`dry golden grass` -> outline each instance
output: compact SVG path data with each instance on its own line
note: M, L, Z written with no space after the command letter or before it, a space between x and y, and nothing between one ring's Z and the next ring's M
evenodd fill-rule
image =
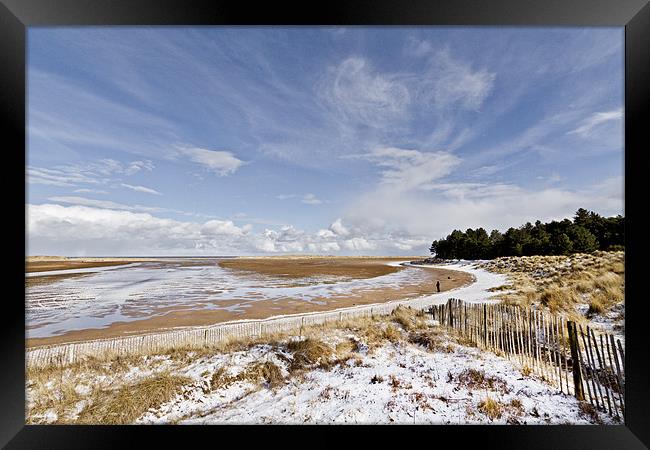
M383 330L381 336L383 340L387 340L393 343L399 342L403 340L402 332L396 327L390 324L388 324Z
M515 398L510 401L509 405L514 408L519 410L523 411L523 406L522 402L518 399Z
M510 388L505 380L494 376L487 376L483 370L478 370L471 368L462 371L457 377L457 381L459 386L467 387L469 389L487 389L497 391L503 393L509 393Z
M366 345L368 345L370 352L383 345L387 341L394 343L399 342L403 340L403 335L399 328L390 323L386 323L382 321L378 321L373 324L362 328L358 329L358 333Z
M91 392L99 388L96 382L91 384L88 380L89 374L92 378L109 376L118 379L131 367L142 363L142 356L123 356L107 361L97 358L90 357L65 366L60 360L44 368L28 367L26 371L26 394L27 406L26 410L27 423L40 423L47 412L57 414L54 423L62 424L75 422L77 405L81 402L87 400L88 395L81 394L77 389L81 386Z
M602 420L599 415L597 410L594 406L587 402L580 402L579 407L580 415L588 419L593 423L598 424L603 424Z
M337 356L345 356L356 350L357 345L353 340L349 339L344 341L340 342L335 345L335 352Z
M270 361L257 362L248 366L248 367L238 374L233 376L227 374L227 369L223 366L212 374L210 385L211 390L225 388L238 381L246 381L254 384L265 383L270 387L275 387L283 384L284 380L281 369L274 363Z
M286 333L234 340L206 347L179 347L152 355L119 356L108 354L102 358L88 358L70 365L54 364L45 368L27 370L28 423L51 422L52 415L56 414L55 423L131 423L151 408L156 408L179 392L180 386L187 385L191 381L172 373L200 359L235 352L244 352L258 345L272 346L267 350L284 361L290 377L300 377L307 370L329 370L338 364L363 364L359 351L364 348L369 351L389 343L404 343L409 339L436 351L449 351L450 347L445 347L446 330L426 328L425 315L417 310L402 308L393 315L361 318L315 326L304 327L301 332L302 339L295 341L288 339L293 333ZM248 381L257 388L265 386L272 388L285 382L287 371L271 361L253 363L233 376L224 365L211 374L207 371L201 376L205 381L204 392L227 386L236 381ZM127 382L126 376L136 366L143 374L141 380ZM351 333L355 335L355 340L345 336Z
M403 330L410 331L426 328L426 324L424 320L424 314L416 310L400 306L394 310L391 315L393 321L402 326Z
M602 314L605 312L605 308L601 302L600 299L596 298L592 298L589 305L589 309L587 311L587 317L592 317L596 315Z
M47 412L56 414L56 419L54 423L61 424L72 423L74 419L71 414L78 402L82 400L82 396L75 390L76 384L69 380L63 381L53 380L56 387L50 388L43 384L36 384L31 392L26 413L27 424L38 424L40 420Z
M319 340L312 338L308 338L298 341L292 341L287 344L287 349L294 355L290 365L290 371L293 371L307 368L316 364L319 362L325 362L332 356L333 352L331 347Z
M478 406L479 411L486 415L490 420L498 419L502 417L503 413L503 406L497 401L488 396L488 397L480 402Z
M357 353L357 343L350 339L335 344L334 357L325 361L321 361L318 365L319 369L329 370L338 365L345 365L348 361L352 360L355 366L363 365L363 361Z
M189 378L163 372L144 379L134 384L122 386L115 391L109 390L96 391L92 398L91 403L83 409L79 415L77 423L84 424L130 424L151 408L158 408L164 403L172 399L175 395L180 393L183 386L191 382Z
M284 380L280 367L270 361L256 363L251 366L249 366L245 372L247 379L256 382L262 381L272 388L283 384Z
M605 314L624 301L624 251L615 252L595 252L591 254L576 254L568 256L540 256L499 258L482 264L483 268L494 272L507 274L511 280L508 285L493 290L509 289L514 292L504 292L498 296L505 304L522 306L541 305L554 313L563 313L573 320L584 321L585 317L575 308L581 304L590 304L588 317L598 314Z
M449 353L453 353L453 348L448 342L446 334L444 334L442 330L435 328L429 328L431 329L412 331L408 336L408 342L415 344L420 345L433 352Z

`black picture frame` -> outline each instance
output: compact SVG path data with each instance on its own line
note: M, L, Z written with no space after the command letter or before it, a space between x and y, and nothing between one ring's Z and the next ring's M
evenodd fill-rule
M131 25L416 25L609 26L625 27L625 62L626 322L626 419L624 425L602 426L493 426L381 427L343 427L348 435L364 430L364 437L383 437L402 430L410 443L416 436L433 445L441 445L447 437L455 448L470 438L482 446L505 448L600 449L647 448L650 444L649 345L644 324L643 254L645 247L641 202L635 192L643 195L644 167L641 160L648 149L648 111L650 103L650 7L647 0L458 0L441 2L414 0L400 3L388 0L308 2L281 5L269 2L256 4L231 0L0 0L0 112L5 131L2 140L5 158L11 155L11 164L2 175L5 195L13 207L6 215L8 262L5 281L11 288L4 296L0 382L2 410L0 444L9 448L102 448L154 446L154 441L170 444L180 437L186 446L196 439L205 438L217 445L224 442L224 431L233 432L248 444L249 437L282 439L277 444L284 445L290 440L307 446L305 439L296 437L305 432L315 432L318 437L340 432L341 427L256 427L254 433L243 433L240 427L36 426L25 426L25 309L18 296L24 295L23 275L25 251L24 217L25 211L25 177L19 166L21 150L25 151L25 121L26 27L38 26ZM328 441L333 445L341 444L339 440Z

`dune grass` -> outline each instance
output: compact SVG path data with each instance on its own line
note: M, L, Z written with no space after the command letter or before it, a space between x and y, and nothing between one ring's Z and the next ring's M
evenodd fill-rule
M624 302L625 279L624 252L604 252L598 251L591 254L575 254L567 256L540 256L499 258L482 264L483 268L494 272L507 274L511 281L502 288L511 290L497 295L505 304L524 306L539 305L555 313L562 313L577 321L583 321L598 315L604 315ZM578 311L580 305L588 305L586 317ZM491 290L497 292L503 289L498 288Z
M214 390L227 387L233 383L239 381L247 381L256 384L264 382L268 387L276 387L284 383L284 378L282 371L278 365L270 361L257 362L248 366L247 368L238 374L233 376L227 374L226 367L222 366L212 375L210 384L211 390Z
M84 424L130 424L151 408L155 409L164 403L172 399L175 395L180 393L183 386L191 382L189 378L171 374L167 372L161 372L130 385L125 385L115 390L103 390L95 391L90 403L80 412L77 423Z
M212 373L206 373L205 392L217 390L239 381L247 382L255 386L273 388L310 370L329 370L341 364L362 364L359 351L372 352L385 344L400 345L411 342L420 345L430 352L449 351L445 331L427 327L423 312L408 308L400 308L391 315L351 319L344 322L304 327L299 338L290 333L232 340L220 344L198 348L181 346L152 355L118 356L111 353L102 358L90 357L70 365L54 364L44 368L28 368L26 385L27 395L26 415L28 423L105 423L110 424L131 423L151 408L155 409L181 391L182 386L197 383L177 373L192 363L203 358L249 351L257 346L266 346L269 355L275 355L275 360L256 361L234 374L226 362ZM346 336L350 333L358 336L353 340ZM280 362L287 367L282 369Z
M332 356L333 352L332 348L323 342L314 338L310 337L303 340L295 341L290 341L287 345L287 349L292 353L293 358L289 367L290 372L311 367L319 362L323 362L327 360Z
M479 411L486 415L490 420L493 420L501 418L503 414L503 407L500 402L488 396L478 404Z

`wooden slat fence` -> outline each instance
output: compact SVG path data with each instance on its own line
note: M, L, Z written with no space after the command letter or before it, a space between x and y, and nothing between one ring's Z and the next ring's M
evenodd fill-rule
M522 307L499 304L477 303L468 303L458 299L449 299L446 304L434 305L427 312L442 325L456 330L466 339L480 347L518 362L524 370L536 374L563 392L575 396L580 400L587 400L596 408L618 418L625 418L625 393L624 351L621 342L612 335L599 332L571 321L563 315L554 315L547 312Z
M305 326L318 325L362 317L369 317L375 315L388 315L401 305L423 310L436 303L444 303L449 298L442 295L426 295L414 299L391 301L380 304L363 305L323 312L318 312L272 317L267 319L235 321L200 327L188 327L125 337L110 338L29 348L26 352L26 364L31 367L44 367L50 365L64 365L71 364L89 356L101 357L105 358L118 355L151 354L179 347L199 348L224 342L231 339L251 338L277 333L298 331Z

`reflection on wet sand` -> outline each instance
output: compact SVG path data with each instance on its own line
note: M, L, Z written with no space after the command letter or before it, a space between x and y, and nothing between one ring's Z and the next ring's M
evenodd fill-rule
M219 260L185 261L142 262L137 265L75 276L67 276L47 283L31 282L26 288L28 346L120 335L180 326L203 325L236 319L263 318L275 315L314 311L407 298L435 292L435 283L440 279L442 291L471 283L471 275L442 269L407 267L389 267L385 258L360 258L357 264L352 257L346 261L346 272L339 271L331 261L312 260L312 270L297 268L304 260L283 260L279 269L284 275L257 272L249 267L227 268L219 266Z

